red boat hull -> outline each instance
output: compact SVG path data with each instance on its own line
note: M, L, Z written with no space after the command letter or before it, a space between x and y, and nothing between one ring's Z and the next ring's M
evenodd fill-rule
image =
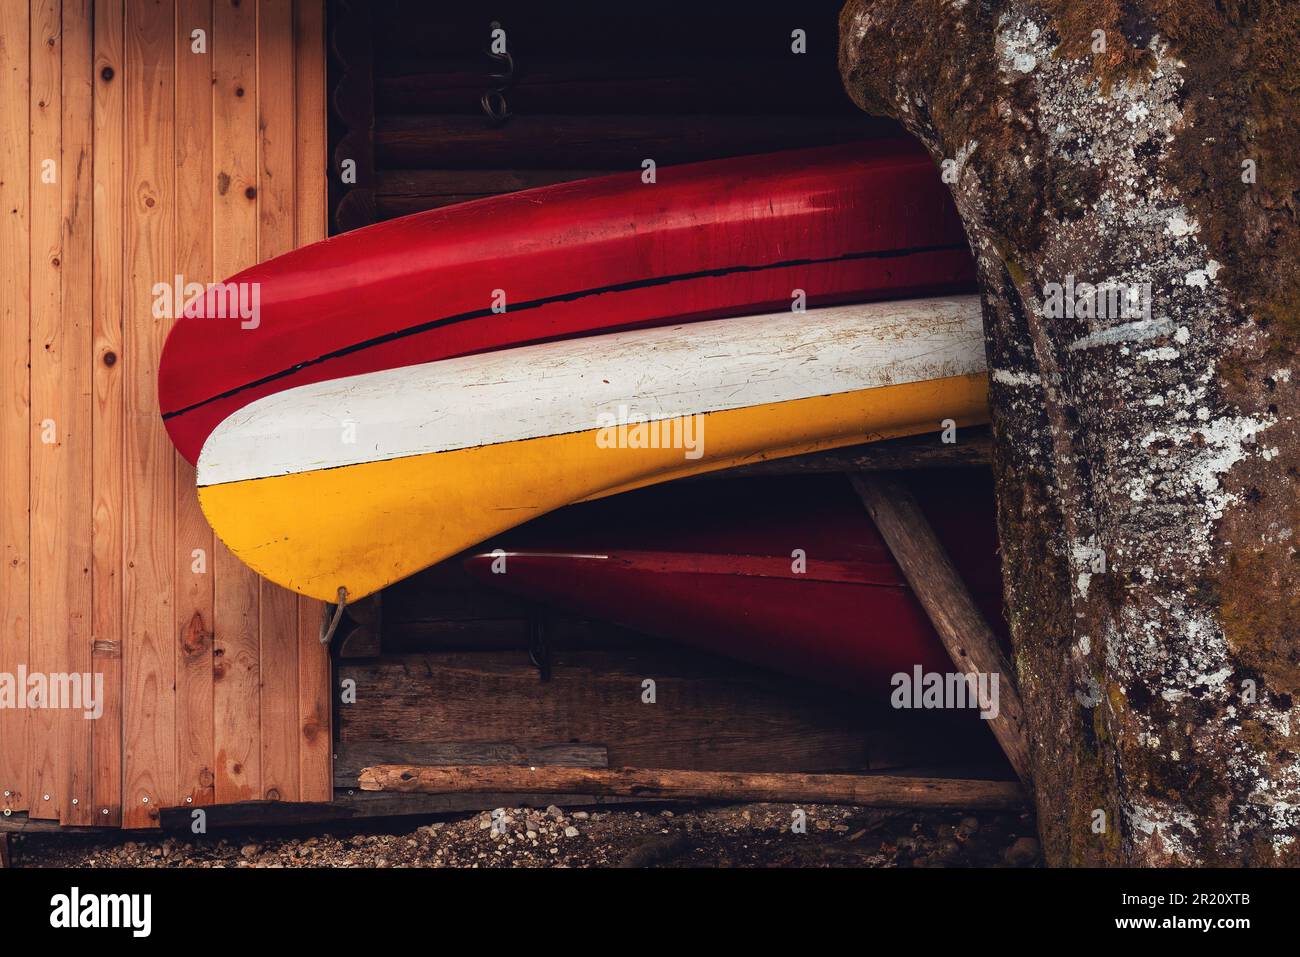
M552 186L429 211L338 236L262 263L228 279L260 294L255 318L180 317L166 341L159 370L159 402L169 433L183 456L194 462L209 432L232 412L265 395L312 382L538 341L629 327L788 309L795 289L804 289L809 306L950 292L973 287L973 266L959 220L926 152L910 141L885 140L664 168L653 185L633 173Z
M842 477L812 479L694 483L635 493L571 509L493 545L505 552L505 574L493 572L501 557L488 548L464 560L469 572L486 583L584 615L858 693L886 698L895 672L952 671L951 662L883 540ZM960 489L918 478L917 496L995 630L1003 625L991 492L986 482L963 480ZM800 549L806 557L806 568L800 571L792 555Z

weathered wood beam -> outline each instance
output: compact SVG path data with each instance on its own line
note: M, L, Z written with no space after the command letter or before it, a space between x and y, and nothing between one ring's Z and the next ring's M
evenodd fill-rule
M362 770L359 780L362 790L445 794L486 791L546 791L551 793L632 796L647 799L696 799L705 800L826 803L881 807L946 809L1018 809L1024 805L1023 791L1016 782L887 776L697 771L669 769L549 767L380 765Z
M480 116L418 115L377 115L373 134L376 164L392 168L457 169L480 168L513 168L523 156L531 169L563 169L587 166L636 171L646 156L663 165L770 151L797 142L811 146L860 141L897 133L895 124L856 117L791 114L777 116L691 115L665 116L616 114L595 116L545 115L514 116L506 126L493 126Z
M843 93L834 71L806 70L796 56L773 62L771 58L719 58L666 55L609 58L532 54L519 58L521 70L507 93L512 112L522 115L620 114L634 105L637 114L693 115L704 109L721 114L787 113L808 114L859 114ZM430 59L427 55L420 61L380 59L375 65L375 96L379 113L481 115L480 96L489 84L490 60L485 56Z
M345 741L337 744L334 765L335 787L355 789L360 772L366 767L385 764L458 765L505 765L528 766L549 765L602 768L608 767L608 752L604 746L576 743L525 745L507 742L495 743L419 742L382 740Z
M1014 681L1014 674L991 630L909 489L894 476L855 474L849 478L925 610L957 669L962 673L996 675L998 679L998 715L989 719L990 726L1020 780L1027 785L1031 778L1029 754L1022 703Z
M759 462L693 477L686 481L785 475L943 468L988 468L991 464L992 437L986 426L963 430L961 443L944 444L935 433L869 443L861 445Z
M6 816L0 816L0 834L48 833L52 834L59 833L65 834L107 832L120 833L122 829L116 824L100 827L65 825L56 820L48 819L32 818L25 812L15 812Z

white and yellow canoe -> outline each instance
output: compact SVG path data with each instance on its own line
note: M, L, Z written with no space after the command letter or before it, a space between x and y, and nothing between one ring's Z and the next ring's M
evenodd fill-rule
M540 344L381 371L302 386L261 398L223 420L203 445L197 472L200 502L215 532L232 551L262 576L305 595L334 602L343 587L350 602L557 507L688 475L773 458L939 429L945 418L963 426L988 421L982 317L977 296L888 302L701 322Z

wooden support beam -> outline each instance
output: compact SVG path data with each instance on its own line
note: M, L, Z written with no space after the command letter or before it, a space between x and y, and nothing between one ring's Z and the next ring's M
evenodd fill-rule
M803 802L901 808L1014 810L1024 806L1024 794L1016 782L887 776L699 771L630 768L598 769L577 767L441 766L382 765L363 769L358 779L362 790L444 794L489 791L545 791L550 793L633 796L644 799L693 799L730 801Z
M687 481L827 473L892 471L912 469L987 468L991 465L991 435L987 427L975 427L964 431L961 444L946 444L934 433L868 443L861 445L758 462L690 477Z
M1028 786L1031 779L1029 755L1022 704L1015 685L1013 672L989 627L910 491L895 476L855 474L849 478L937 631L957 669L964 674L979 673L998 676L999 713L988 722L1020 780Z
M520 68L506 94L512 113L524 115L620 114L634 104L637 114L690 115L706 110L723 114L785 113L847 115L853 107L833 70L807 69L799 57L686 57L670 54L629 57L605 57L528 51L517 60ZM390 114L482 114L479 97L491 84L486 75L493 67L485 55L434 57L426 54L422 61L392 60L387 54L375 63L375 96L378 112Z
M409 742L386 740L346 741L338 744L334 760L335 788L356 789L359 775L366 767L387 764L412 764L444 766L512 765L517 766L551 766L608 768L608 752L604 746L576 743L525 745L510 743Z
M791 113L756 117L715 114L665 116L620 114L590 116L568 115L516 115L504 126L494 126L480 116L434 115L379 115L374 120L374 156L378 167L428 169L514 168L523 156L531 169L567 169L588 166L621 170L639 170L643 159L650 156L661 166L772 151L796 142L809 146L856 142L894 134L897 128L892 121L862 116L825 116ZM336 159L344 154L336 148Z

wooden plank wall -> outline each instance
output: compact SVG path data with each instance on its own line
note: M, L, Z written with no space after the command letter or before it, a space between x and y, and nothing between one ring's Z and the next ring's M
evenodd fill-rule
M29 496L30 406L30 197L32 173L29 142L30 50L26 0L0 0L0 249L6 262L0 272L0 673L13 674L28 661L30 642ZM30 765L26 748L28 711L4 708L0 713L0 796L5 810L26 808L30 791Z
M0 676L27 672L101 674L104 682L103 716L89 721L73 710L0 708L0 807L67 824L151 826L161 808L258 799L319 801L330 798L329 662L317 639L321 607L259 581L215 541L196 503L192 468L174 453L157 412L155 369L171 318L154 318L158 283L211 281L326 234L324 0L0 0L0 573Z

